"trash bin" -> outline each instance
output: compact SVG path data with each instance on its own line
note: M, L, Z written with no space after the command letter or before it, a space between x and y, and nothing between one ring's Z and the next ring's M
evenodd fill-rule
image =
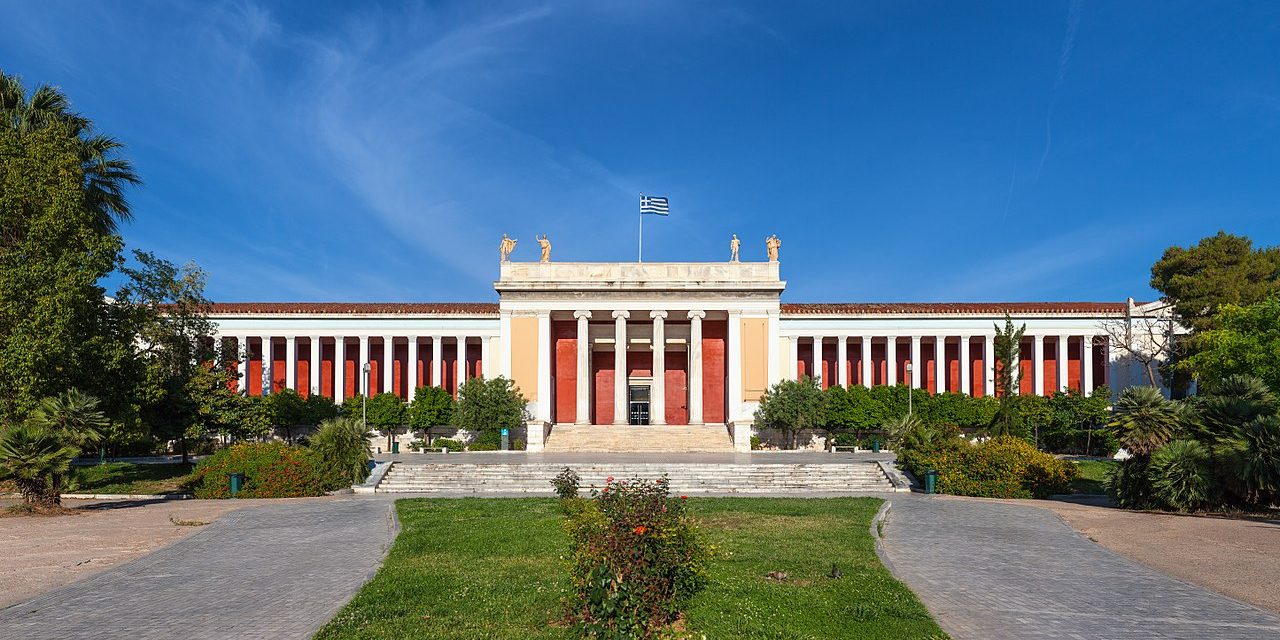
M391 454L399 454L399 440L391 442Z
M924 476L924 493L929 494L934 494L936 491L936 486L938 474L938 470L930 469L925 471Z
M880 453L881 449L881 444L879 440L873 440L872 445L872 449L871 447L873 453Z
M228 474L229 478L230 496L233 498L237 497L237 494L242 490L246 477L244 473L237 473Z

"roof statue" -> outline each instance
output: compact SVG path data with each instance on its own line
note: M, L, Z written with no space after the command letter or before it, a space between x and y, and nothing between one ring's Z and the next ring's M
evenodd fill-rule
M740 241L734 233L730 242L730 249L731 253L730 262L739 262L739 253Z
M510 238L504 233L499 247L500 257L500 262L508 262L510 253L514 250L518 241Z
M540 261L544 263L550 262L551 244L545 232L538 240L541 250Z
M766 245L769 262L779 262L779 250L781 246L781 242L775 234L773 234L766 239Z

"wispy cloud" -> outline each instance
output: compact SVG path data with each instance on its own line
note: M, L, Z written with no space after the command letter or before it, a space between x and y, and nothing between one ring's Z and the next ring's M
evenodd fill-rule
M1045 125L1045 145L1036 170L1035 179L1038 182L1052 147L1052 124L1053 114L1068 68L1075 45L1076 34L1083 5L1082 0L1072 0L1068 12L1065 32L1058 60L1056 73L1050 96L1050 101L1046 112Z

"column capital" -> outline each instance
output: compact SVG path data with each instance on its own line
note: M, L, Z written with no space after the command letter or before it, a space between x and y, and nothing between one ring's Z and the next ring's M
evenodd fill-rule
M649 313L649 317L652 319L666 319L669 313L665 310L654 310Z
M706 312L702 310L690 310L687 315L690 320L697 319L705 319L706 315Z
M1033 342L1038 344L1042 344L1045 336L1040 334L1036 334L1032 336Z
M628 310L614 310L611 314L614 319L618 319L619 318L624 319L629 319L630 313Z
M592 312L589 310L576 310L573 314L574 319L580 319L585 318L590 319Z

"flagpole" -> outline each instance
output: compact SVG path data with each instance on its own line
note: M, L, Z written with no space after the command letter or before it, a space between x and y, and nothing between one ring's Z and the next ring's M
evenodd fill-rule
M638 210L639 223L638 246L638 263L642 261L643 231L643 212ZM643 198L643 192L640 195L641 202ZM639 200L638 205L639 207Z

